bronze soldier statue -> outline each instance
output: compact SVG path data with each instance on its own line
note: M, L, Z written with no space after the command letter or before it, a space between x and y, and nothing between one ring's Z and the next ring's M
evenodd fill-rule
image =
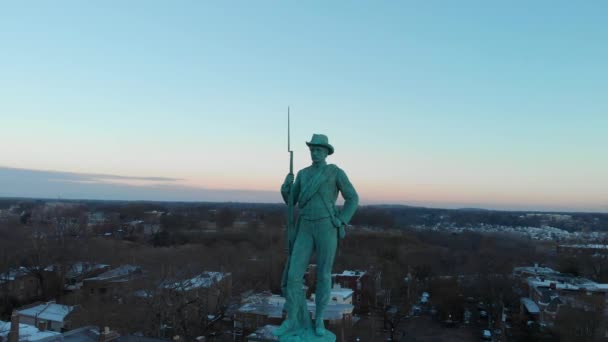
M326 163L326 157L334 153L334 147L329 144L327 136L320 134L314 134L310 142L306 143L310 150L312 165L299 171L295 180L292 173L288 174L280 190L285 203L298 206L299 214L296 225L295 236L286 267L283 286L286 304L287 317L282 324L274 333L282 341L334 341L336 336L326 330L323 323L324 311L330 299L331 283L331 274L339 238L344 238L344 229L356 211L358 204L358 195L344 171L335 165ZM306 304L306 299L303 290L303 277L313 252L316 252L317 266L316 303L315 321L313 330ZM345 200L342 210L338 211L335 205L339 192Z

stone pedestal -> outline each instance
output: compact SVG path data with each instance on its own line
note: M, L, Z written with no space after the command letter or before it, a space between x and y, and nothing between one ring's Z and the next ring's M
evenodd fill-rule
M326 330L324 336L317 336L312 328L288 333L284 335L280 336L279 341L282 342L335 342L336 338L335 334L328 330Z

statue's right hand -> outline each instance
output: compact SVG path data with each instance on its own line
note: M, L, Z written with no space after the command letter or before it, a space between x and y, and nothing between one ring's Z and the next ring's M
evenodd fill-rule
M294 180L294 176L293 173L288 173L286 177L284 183L287 184L293 184Z

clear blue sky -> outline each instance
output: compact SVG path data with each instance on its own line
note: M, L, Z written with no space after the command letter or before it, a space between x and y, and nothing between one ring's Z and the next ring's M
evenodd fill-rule
M292 107L292 137L297 169L310 163L305 143L313 133L327 133L337 153L328 160L344 168L360 193L363 203L399 203L431 206L608 211L608 23L608 1L391 1L227 2L195 1L49 1L2 3L0 11L0 196L25 196L147 199L238 200L239 191L246 190L249 199L280 202L277 190L287 170L285 114L287 105ZM69 181L56 175L82 175ZM43 177L33 183L32 175Z

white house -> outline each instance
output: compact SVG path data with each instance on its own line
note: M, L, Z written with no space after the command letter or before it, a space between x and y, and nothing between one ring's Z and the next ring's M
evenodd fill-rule
M57 304L52 301L27 308L17 310L17 315L18 313L20 323L39 327L41 322L42 323L46 322L46 330L61 332L63 328L66 328L66 317L73 311L74 307L65 305Z

